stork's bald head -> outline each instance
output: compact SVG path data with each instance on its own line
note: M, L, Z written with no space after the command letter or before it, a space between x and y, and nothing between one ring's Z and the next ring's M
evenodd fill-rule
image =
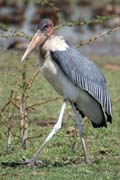
M51 20L47 19L43 19L43 21L42 19L38 25L37 31L33 37L28 47L23 56L21 60L22 61L27 58L27 57L31 52L32 50L44 43L47 39L53 32L53 22Z
M38 29L43 33L44 33L49 36L50 35L52 34L53 30L53 22L49 19L43 19L43 21L42 19L38 25Z

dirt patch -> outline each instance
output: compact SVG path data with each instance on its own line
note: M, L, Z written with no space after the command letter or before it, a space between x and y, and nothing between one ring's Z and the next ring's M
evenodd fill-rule
M115 64L107 64L103 66L105 67L104 68L111 71L119 71L120 70L120 66L119 66Z
M54 118L51 117L47 119L36 119L32 121L32 124L34 124L38 126L45 127L51 126L52 125L56 125L54 124L58 121Z

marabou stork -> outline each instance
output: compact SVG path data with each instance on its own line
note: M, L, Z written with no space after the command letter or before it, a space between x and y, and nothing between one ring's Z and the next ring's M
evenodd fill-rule
M85 57L76 49L68 44L63 37L58 35L54 34L53 29L53 24L51 20L47 19L44 19L39 22L38 29L31 41L21 60L22 61L27 57L34 48L38 47L39 57L39 63L41 72L47 80L60 95L63 96L64 101L63 102L58 120L51 132L37 151L33 156L30 162L35 162L38 155L41 151L45 145L61 127L64 112L66 105L66 101L69 101L71 105L75 118L78 127L83 149L85 162L89 164L89 160L87 154L86 148L85 141L82 134L82 128L81 117L87 116L91 122L94 128L107 127L107 122L112 122L112 111L111 102L105 79L104 77L96 65Z

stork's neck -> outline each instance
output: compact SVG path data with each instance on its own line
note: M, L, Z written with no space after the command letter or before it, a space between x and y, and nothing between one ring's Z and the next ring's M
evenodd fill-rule
M44 55L42 51L42 47L41 44L38 48L39 58L39 65L42 66L45 60L43 59L45 59Z
M50 53L50 52L61 51L65 51L69 48L68 44L67 44L62 36L55 35L51 35L39 48L39 54L40 66L43 62L44 64L44 62L46 58Z
M55 35L51 35L45 42L43 45L42 49L45 51L49 51L47 50L55 52L56 51L64 51L68 48L69 48L68 44L67 44L62 36Z

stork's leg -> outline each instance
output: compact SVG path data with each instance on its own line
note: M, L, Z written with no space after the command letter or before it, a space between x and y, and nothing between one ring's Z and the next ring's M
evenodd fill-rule
M84 159L87 164L91 163L90 162L90 161L87 155L87 151L85 141L83 137L82 130L82 124L80 116L76 109L76 108L72 102L71 103L72 108L75 118L76 122L78 127L81 140L83 150L84 154Z
M58 120L56 124L54 126L52 130L48 136L43 143L36 152L35 152L31 161L34 165L35 163L35 162L38 156L44 147L47 143L58 131L61 127L62 123L63 116L66 105L66 102L65 99L62 105Z

